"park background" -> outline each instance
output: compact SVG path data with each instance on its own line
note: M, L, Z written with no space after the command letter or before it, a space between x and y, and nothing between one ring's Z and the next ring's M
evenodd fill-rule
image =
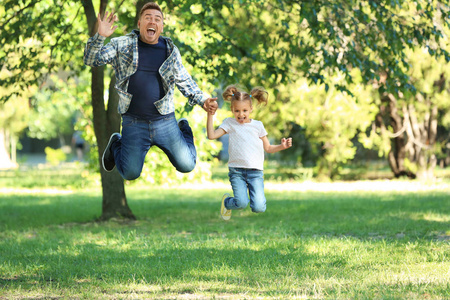
M1 69L0 74L0 177L2 195L0 296L20 298L184 298L218 297L255 298L449 298L449 234L450 128L449 5L444 1L255 1L159 1L165 13L164 35L171 37L179 48L185 65L205 93L220 98L215 124L229 116L229 106L220 96L225 86L236 83L247 89L261 85L269 91L269 105L255 108L253 118L263 121L273 144L283 137L293 136L293 148L266 157L265 176L269 207L265 214L256 216L245 210L237 213L227 225L218 219L217 208L222 193L231 191L227 180L226 141L208 141L205 134L206 114L200 107L189 107L179 91L176 95L177 118L187 117L193 129L199 157L196 169L188 174L177 173L159 149L150 149L141 178L133 182L123 181L117 172L105 173L98 162L111 133L121 129L111 67L90 68L83 65L83 51L87 39L95 33L96 13L114 10L120 17L116 37L136 28L136 13L146 1L111 1L5 0L0 8ZM72 140L74 132L81 132L87 146L81 161L76 155Z

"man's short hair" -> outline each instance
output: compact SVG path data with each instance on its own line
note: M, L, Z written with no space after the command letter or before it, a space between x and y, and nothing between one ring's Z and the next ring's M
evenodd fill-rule
M141 17L145 10L151 9L158 10L160 12L161 12L162 17L164 18L163 12L162 11L160 7L157 3L153 2L149 2L145 4L144 4L140 11L140 17Z

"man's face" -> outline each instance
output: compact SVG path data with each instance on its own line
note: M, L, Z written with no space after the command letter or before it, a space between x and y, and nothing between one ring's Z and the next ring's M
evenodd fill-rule
M144 42L150 44L157 44L160 35L163 31L163 17L160 11L153 9L148 9L143 12L138 22L138 27L140 31L140 39Z

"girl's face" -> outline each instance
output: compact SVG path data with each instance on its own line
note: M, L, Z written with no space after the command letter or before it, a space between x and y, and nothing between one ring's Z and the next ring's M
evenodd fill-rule
M231 107L231 109L233 113L235 118L240 124L249 123L251 122L250 115L252 111L252 105L251 101L233 101Z

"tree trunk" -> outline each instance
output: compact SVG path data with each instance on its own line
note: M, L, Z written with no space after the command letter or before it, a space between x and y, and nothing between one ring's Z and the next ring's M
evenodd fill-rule
M112 172L105 172L101 166L102 155L112 133L120 130L120 117L117 112L118 96L113 87L115 83L115 76L111 76L112 78L109 90L110 90L107 109L105 109L104 98L104 73L105 67L92 67L91 70L92 79L91 84L94 131L96 136L103 195L102 206L102 214L98 220L105 220L116 217L135 219L135 217L128 206L125 192L124 183L122 178L116 169ZM89 27L90 37L96 33L96 15L91 1L84 0L83 4ZM103 15L107 2L106 0L102 0L100 4L101 15Z
M146 3L150 1L147 0L138 0L136 4L136 13L135 17L134 24L137 24L140 16L139 14L141 9L144 5Z
M425 99L424 95L418 93L415 100L426 105L427 109L420 121L414 104L403 104L401 108L401 115L399 112L399 105L394 95L390 94L383 95L382 100L382 105L376 119L376 124L382 131L387 129L384 124L389 116L389 123L394 131L389 135L392 138L391 149L388 155L388 161L391 169L395 177L406 176L410 178L417 178L425 180L434 178L434 169L437 163L437 159L433 149L437 139L438 113L438 108L431 100Z
M132 219L136 219L129 207L127 203L124 186L124 182L116 168L111 172L107 172L101 167L102 185L103 192L102 215L99 219L104 220L115 217L119 217ZM106 112L106 134L105 145L101 148L104 149L106 146L112 133L116 132L120 132L120 128L121 116L117 113L118 101L118 95L114 87L116 80L114 74L111 74L111 78L109 90L108 108ZM103 149L99 154L99 161L101 166L101 160Z
M17 164L11 160L9 153L7 149L8 148L7 144L6 139L5 129L1 128L0 129L0 169L6 169L17 168Z
M383 101L388 103L388 107L387 111L390 119L390 123L392 127L394 132L394 136L393 140L391 144L391 150L388 156L388 160L390 167L396 178L404 176L415 179L416 175L406 168L405 161L407 157L411 144L406 141L404 133L403 134L404 128L403 119L398 113L397 103L396 99L392 94L384 95Z

